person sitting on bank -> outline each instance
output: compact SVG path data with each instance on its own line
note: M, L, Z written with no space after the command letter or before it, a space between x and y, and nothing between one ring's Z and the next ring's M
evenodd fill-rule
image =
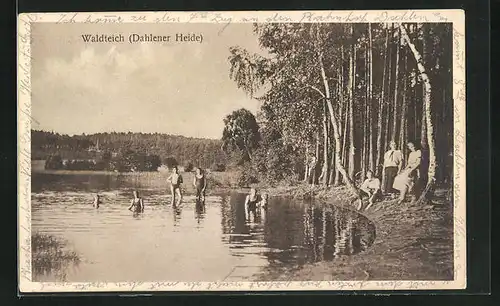
M144 204L143 200L139 195L138 191L133 191L133 195L134 197L131 202L131 204L128 209L129 210L134 212L135 213L140 213L144 212Z
M392 194L396 191L393 188L394 179L401 171L403 163L403 155L401 151L396 149L396 142L391 140L390 144L390 148L384 155L383 173L382 184L382 190L383 194Z
M96 193L94 196L94 198L93 207L97 209L101 206L100 205L102 202L100 198L100 195Z
M368 196L369 202L368 206L364 209L367 209L371 207L380 194L380 180L377 178L373 176L373 172L369 170L366 174L366 179L363 183L360 188L361 197L366 196ZM358 210L361 210L362 206L362 200L360 199L358 207Z
M400 204L404 202L407 193L412 191L415 184L418 180L420 176L420 169L421 159L422 155L420 150L416 149L414 142L409 142L407 145L410 151L408 158L408 163L406 167L397 175L394 181L393 187L401 192L399 197L398 204Z
M183 183L183 179L181 175L179 173L177 166L174 166L172 170L172 174L166 179L170 182L171 186L172 205L175 205L176 196L177 194L179 199L179 203L182 199L181 184Z

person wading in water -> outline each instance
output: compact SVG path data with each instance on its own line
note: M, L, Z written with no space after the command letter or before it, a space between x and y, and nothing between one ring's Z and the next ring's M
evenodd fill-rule
M133 191L133 195L134 197L131 202L131 204L128 209L129 210L134 212L135 213L140 213L144 212L144 204L143 200L139 195L138 191Z
M251 214L255 217L254 218L260 213L260 209L267 209L268 197L269 196L265 195L264 198L258 194L256 189L255 188L251 188L249 193L246 197L244 205L245 207L245 218L248 220Z
M172 173L167 180L170 182L171 186L172 205L175 205L176 196L177 194L178 198L179 203L181 202L182 198L181 184L183 183L183 179L181 175L179 173L177 166L173 166Z
M198 167L196 170L196 172L194 177L193 184L196 190L196 197L197 201L205 202L205 193L207 184L206 183L206 178L204 173L202 169Z
M101 206L100 205L102 202L100 198L100 195L96 193L94 196L93 206L96 210L97 209Z

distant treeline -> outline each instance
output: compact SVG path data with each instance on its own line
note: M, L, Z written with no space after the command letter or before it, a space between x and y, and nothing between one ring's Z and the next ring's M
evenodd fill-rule
M141 133L102 133L87 135L83 134L74 136L42 131L32 130L31 136L32 152L32 160L45 160L51 156L59 156L61 160L80 160L96 160L96 168L103 167L97 163L103 159L103 154L108 154L116 161L118 156L134 155L140 160L157 156L162 163L168 166L177 165L186 165L190 164L204 168L224 168L227 163L227 155L221 150L221 140L192 138L180 136L155 133L151 134Z
M114 156L111 153L107 152L103 154L97 159L84 159L82 160L62 159L60 155L51 155L46 158L45 169L52 170L101 170L122 172L145 171L157 171L162 164L159 155L153 155L143 154L128 150Z

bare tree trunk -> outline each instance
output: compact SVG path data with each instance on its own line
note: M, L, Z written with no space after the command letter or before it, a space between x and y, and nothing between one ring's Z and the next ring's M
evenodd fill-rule
M392 135L391 140L396 142L397 138L397 121L398 115L397 117L398 96L398 89L399 63L399 56L400 42L400 38L398 34L398 37L396 45L396 56L395 71L395 75L394 82L395 80L394 97L393 119Z
M382 162L381 160L384 149L382 147L382 135L383 131L382 122L385 100L384 92L385 94L386 70L387 49L388 43L388 31L386 28L386 37L384 51L383 73L382 78L382 85L381 94L379 106L377 125L378 130L377 139L377 146L376 169L376 173L379 177L381 174L382 167L379 167Z
M349 173L349 177L354 180L355 168L355 157L354 136L354 111L353 113L354 101L353 103L354 97L355 79L356 69L355 60L356 56L355 41L353 37L353 26L351 23L351 35L352 39L350 57L350 65L349 86L348 84L349 92L349 163L348 167Z
M387 100L385 104L386 106L386 110L384 128L384 141L382 154L388 148L389 136L389 131L390 111L391 110L390 103L390 94L392 75L392 50L389 46L388 70L387 78Z
M309 148L310 147L306 146L305 155L305 167L304 178L304 182L306 182L308 181L309 167Z
M319 161L320 149L319 130L316 134L316 138L315 153L316 167L313 168L315 169L312 169L313 178L312 183L315 184L317 183L317 166Z
M368 167L373 173L374 169L374 151L373 122L372 124L373 116L372 106L373 98L373 59L372 36L372 32L371 25L369 22L368 26L369 36L369 51L368 55L369 55L368 59L369 65L369 136L368 134L369 140Z
M426 92L425 83L422 87L422 96L424 100L422 104L422 110L421 131L421 147L423 151L427 151L427 142L428 144L427 137L426 115L426 111L425 98ZM422 57L422 65L426 66L425 65L425 50L426 46L425 37L425 33L423 33L424 38L422 40L422 50L423 50L421 55ZM422 28L421 24L420 27ZM421 30L424 31L424 29Z
M340 183L340 179L337 178L340 177L340 173L335 166L336 164L336 159L341 157L336 155L334 149L332 153L331 152L330 169L330 174L329 183L332 184L332 181L334 186L338 186ZM338 162L342 163L341 161ZM335 170L335 171L332 170L336 169Z
M404 39L406 40L408 46L414 55L421 78L424 84L425 92L424 99L426 119L427 135L427 139L429 151L428 183L427 181L426 191L428 191L432 186L434 184L437 165L436 161L435 148L435 142L434 127L432 118L431 101L432 87L420 54L413 43L411 41L403 25L401 23L399 26ZM419 200L420 201L426 196L426 192L423 192Z
M329 141L328 124L327 109L326 102L324 103L323 118L323 139L324 143L323 152L323 164L321 177L322 179L322 184L326 186L329 182L329 175L328 177L329 171L329 160L328 155Z
M407 105L406 101L407 79L406 75L407 69L407 52L403 51L404 53L403 62L404 60L404 68L403 75L404 75L402 95L402 102L400 122L400 135L399 142L402 149L402 151L404 155L402 156L406 156L405 144L407 140Z
M340 69L339 80L339 93L340 101L342 106L340 117L342 122L342 116L345 112L344 126L344 130L342 138L342 142L341 155L333 154L338 161L345 167L345 158L346 154L345 153L347 134L347 122L348 124L347 115L347 109L348 105L345 101L343 93L344 83L344 48L342 43L341 48L341 56L339 68ZM334 186L340 185L340 173L339 169L335 166L335 177ZM332 156L332 163L335 163L335 161ZM330 172L333 174L333 171ZM332 179L329 180L332 181Z
M370 121L369 118L369 109L370 105L369 94L369 88L368 84L365 84L365 106L363 110L363 117L364 119L362 123L363 127L363 137L362 135L363 140L361 158L361 176L363 179L366 175L368 165L367 160L368 162L368 137ZM368 49L367 47L365 57L365 79L369 79L368 72Z

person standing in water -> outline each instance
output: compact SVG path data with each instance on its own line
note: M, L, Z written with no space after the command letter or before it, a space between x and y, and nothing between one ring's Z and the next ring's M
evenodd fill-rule
M262 202L262 199L260 195L258 195L257 191L255 188L251 188L249 193L246 197L244 207L245 205L245 215L246 219L249 219L250 215L251 214L256 215L257 211L257 210Z
M97 209L99 208L101 203L102 203L100 199L100 195L96 193L94 196L94 198L93 207Z
M206 178L204 172L201 168L197 167L195 175L194 177L193 184L196 190L196 197L197 201L201 201L204 202L205 200L206 182Z
M268 207L268 201L269 197L267 193L263 193L261 197L261 201L258 203L258 207L262 209L267 209Z
M171 186L172 205L175 205L176 195L178 196L179 203L182 199L181 184L183 183L183 179L181 175L179 173L177 166L173 166L172 173L167 180L170 182Z
M131 202L131 204L128 209L129 210L134 212L135 213L140 213L144 212L144 204L143 200L139 195L138 191L133 191L133 195L134 197Z

